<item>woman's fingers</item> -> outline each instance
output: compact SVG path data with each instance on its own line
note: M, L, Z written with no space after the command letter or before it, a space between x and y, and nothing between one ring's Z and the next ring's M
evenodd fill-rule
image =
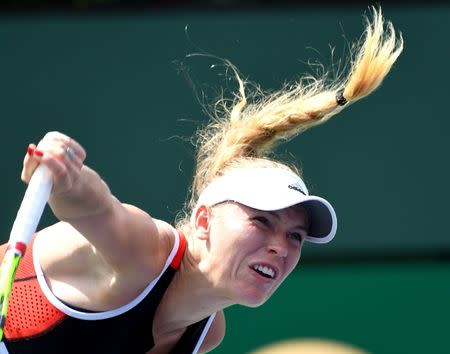
M34 144L29 144L26 155L25 155L23 163L23 168L21 173L21 177L22 181L28 183L32 175L39 164L39 160L35 157L43 156L43 154L40 150L36 151L36 145Z
M72 148L74 150L75 154L81 161L83 163L86 157L86 152L84 148L74 139L70 138L71 139L67 142L67 146Z
M84 149L78 142L64 134L57 132L49 132L44 137L37 145L31 144L28 146L27 153L24 159L24 164L21 176L22 180L28 183L37 166L41 163L45 164L49 168L53 175L53 192L64 192L68 191L79 176L83 164L86 157L86 153Z

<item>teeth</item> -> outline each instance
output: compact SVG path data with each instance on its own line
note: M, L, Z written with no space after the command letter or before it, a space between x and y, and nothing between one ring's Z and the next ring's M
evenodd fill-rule
M254 265L253 268L258 271L264 274L270 276L268 277L273 278L275 274L275 271L272 269L266 266L258 265Z

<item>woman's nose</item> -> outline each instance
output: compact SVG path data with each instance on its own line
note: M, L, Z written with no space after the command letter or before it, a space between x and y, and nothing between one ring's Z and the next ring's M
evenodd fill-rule
M283 258L287 257L288 253L288 246L289 248L288 242L284 234L278 233L277 233L270 237L270 241L268 245L269 252L274 253L280 257L284 257Z

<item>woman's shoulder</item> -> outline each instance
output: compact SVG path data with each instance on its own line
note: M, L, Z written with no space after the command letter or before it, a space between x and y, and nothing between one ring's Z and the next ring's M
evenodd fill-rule
M201 346L199 353L206 353L212 350L218 346L223 340L225 336L226 330L226 322L225 317L223 309L222 311L217 312L215 317L207 334L204 341Z
M149 279L156 278L162 271L175 246L178 235L174 227L165 221L149 216L148 224L142 223L141 229L135 235L136 239L133 246L132 255L133 260L129 264L129 269L124 272L130 274L143 274L146 282Z
M154 279L162 272L175 243L174 227L164 221L153 219L150 227L142 226L137 234L130 235L130 238L138 238L138 244L130 240L129 245L122 250L124 254L129 253L128 265L120 268L114 267L105 260L95 246L95 240L92 244L78 231L70 224L62 222L52 225L38 232L34 252L38 258L40 266L49 284L56 296L75 306L91 310L101 311L120 306L132 299L138 294ZM73 292L67 293L67 286L60 286L60 284L68 284L83 289L82 293L89 294L89 303L73 298ZM91 284L96 284L95 288Z

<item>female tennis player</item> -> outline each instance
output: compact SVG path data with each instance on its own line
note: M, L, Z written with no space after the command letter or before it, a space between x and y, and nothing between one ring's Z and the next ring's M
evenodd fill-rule
M46 165L53 175L53 187L49 201L51 209L60 222L37 232L18 270L12 292L1 353L91 354L205 353L218 346L225 335L224 309L235 304L253 307L263 304L276 290L298 263L303 242L328 243L336 233L336 214L330 203L321 197L310 195L297 169L266 157L276 142L292 138L306 129L324 122L350 104L368 95L379 86L402 51L402 38L396 34L391 23L384 21L380 10L373 10L373 19L367 21L364 40L356 47L348 76L330 83L327 78L307 79L257 102L247 103L244 83L236 73L241 94L229 112L199 132L198 152L192 188L192 201L175 227L132 205L121 203L97 173L83 163L87 153L76 140L58 132L47 133L37 145L30 145L24 160L22 179L28 182L39 163Z

